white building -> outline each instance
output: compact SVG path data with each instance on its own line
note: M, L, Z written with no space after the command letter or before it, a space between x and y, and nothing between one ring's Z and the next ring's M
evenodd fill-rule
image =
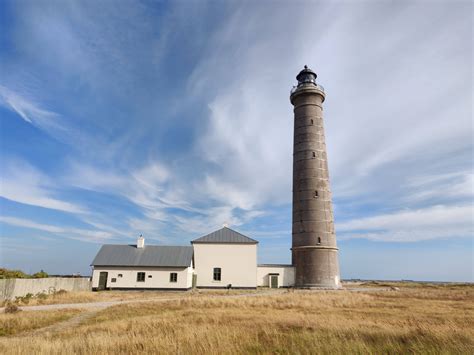
M254 240L228 228L224 228L192 241L194 250L195 272L197 279L196 287L201 288L222 288L226 287L243 288L257 288L257 247L258 241Z
M225 227L217 231L192 241L192 246L163 246L145 245L143 237L138 238L137 245L103 245L92 263L93 269L92 286L94 290L115 289L188 290L193 287L204 288L245 288L254 289L258 287L290 287L294 285L294 269L292 265L257 265L257 248L258 242L229 228Z
M192 287L193 267L193 248L189 246L144 246L144 237L140 237L136 245L103 245L92 263L93 268L92 283L93 290L116 289L152 289L175 290L187 290Z

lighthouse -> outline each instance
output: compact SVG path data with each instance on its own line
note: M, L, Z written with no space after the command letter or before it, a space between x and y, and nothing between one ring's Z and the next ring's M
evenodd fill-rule
M297 76L297 85L291 91L290 100L294 108L294 134L293 167L292 255L292 263L295 268L295 286L301 288L340 288L339 266L330 187L327 157L323 121L323 104L326 95L322 86L316 83L317 74L306 66Z

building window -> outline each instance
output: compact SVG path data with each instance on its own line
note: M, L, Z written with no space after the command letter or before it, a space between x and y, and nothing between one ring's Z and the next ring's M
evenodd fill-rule
M148 275L148 278L152 278L152 275Z
M176 273L170 273L170 282L177 282L178 274Z
M118 277L121 278L123 277L123 274L118 274Z
M313 119L311 119L311 125L315 124L314 123Z
M317 153L313 152L312 153L313 158L316 158L316 154Z
M116 278L111 278L111 282L114 283L116 282Z
M216 281L221 281L221 268L214 268L213 271L213 280Z
M318 244L321 244L321 237L318 237Z
M137 275L137 282L144 282L145 280L145 272L138 272Z
M316 199L319 195L317 190L315 190L314 195L314 196Z

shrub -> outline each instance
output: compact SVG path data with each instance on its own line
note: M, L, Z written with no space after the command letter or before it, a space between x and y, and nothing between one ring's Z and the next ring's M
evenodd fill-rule
M6 313L10 313L10 314L19 312L20 310L18 306L15 304L10 302L6 304L4 312Z
M45 293L38 293L34 296L39 300L44 300L48 298L48 295Z
M40 272L37 272L32 275L33 278L47 278L49 277L48 273L44 272L46 271L41 270Z
M49 277L48 273L47 273L43 270L40 271L33 274L34 275L29 275L20 270L11 270L4 268L0 268L0 279L7 279L18 278L22 279L27 278L45 278Z
M20 270L9 270L5 268L0 268L0 279L22 278L28 278L31 277Z
M32 299L33 295L32 293L27 293L26 295L22 297L20 296L15 298L15 302L18 303L28 304L31 299Z

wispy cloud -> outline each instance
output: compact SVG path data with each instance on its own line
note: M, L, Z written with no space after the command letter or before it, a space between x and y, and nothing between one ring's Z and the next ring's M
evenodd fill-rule
M358 238L389 242L411 242L434 239L447 238L472 237L474 234L474 208L471 204L464 206L434 206L422 209L397 211L393 213L361 218L337 224L336 229L341 239Z
M18 160L11 160L3 163L2 178L0 184L0 196L7 199L21 203L56 210L74 213L85 213L86 209L80 205L54 197L57 193L57 189L53 180L26 162Z
M16 113L27 122L33 124L42 124L46 121L50 121L57 116L55 113L39 108L35 104L14 92L5 87L0 85L0 104Z
M0 222L13 226L37 230L48 232L60 235L65 238L76 239L89 242L104 242L114 236L110 232L69 227L58 226L39 223L26 219L7 216L0 216Z
M451 200L472 201L474 194L474 174L470 171L461 171L445 174L426 175L414 177L407 184L406 188L410 191L407 195L403 197L403 200L413 203L437 201L449 201Z
M66 132L64 127L59 123L60 117L57 113L43 109L34 101L18 93L11 90L4 86L0 85L0 105L16 113L25 121L35 126L52 134L56 134L60 131Z

